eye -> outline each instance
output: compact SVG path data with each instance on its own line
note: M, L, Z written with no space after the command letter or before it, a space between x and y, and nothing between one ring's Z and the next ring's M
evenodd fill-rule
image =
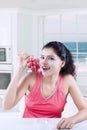
M40 59L44 59L44 56L41 56Z
M48 60L56 60L52 57L48 57Z

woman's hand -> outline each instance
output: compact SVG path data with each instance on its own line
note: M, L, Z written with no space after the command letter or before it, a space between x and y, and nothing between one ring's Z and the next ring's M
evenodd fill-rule
M25 69L25 68L27 64L27 59L30 57L34 57L26 53L20 53L22 54L18 54L19 64L19 66Z
M59 122L57 128L60 129L71 129L75 123L75 120L72 118L62 118Z

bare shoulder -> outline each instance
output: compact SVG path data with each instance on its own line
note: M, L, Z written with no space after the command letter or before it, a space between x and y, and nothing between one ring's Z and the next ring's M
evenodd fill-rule
M75 77L70 74L67 75L63 76L63 79L64 83L68 84L66 85L72 86L72 84L76 84L77 82L75 78L73 78Z
M76 81L74 77L70 74L66 74L68 75L63 76L63 82L65 95L67 96L70 92L72 88L74 89L78 86Z
M74 96L79 94L81 97L81 91L79 86L76 80L73 76L69 74L69 75L64 76L63 79L65 87L66 88L68 89L68 93L69 93L73 96L74 94Z

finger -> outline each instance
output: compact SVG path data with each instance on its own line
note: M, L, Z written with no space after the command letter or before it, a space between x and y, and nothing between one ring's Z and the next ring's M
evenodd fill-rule
M32 57L34 56L27 53L22 53L24 52L20 53L17 55L21 58L26 60L27 59Z
M71 129L74 125L74 123L70 122L68 122L66 126L66 128Z
M71 129L73 127L74 123L69 120L65 119L65 121L64 119L60 126L60 128L65 129L63 128L67 129Z
M23 55L22 55L24 59L27 59L30 55L27 53L23 53Z
M57 128L61 128L61 127L65 120L65 118L62 118L59 122Z
M71 126L71 122L70 124L69 120L65 119L64 117L60 122L59 126L57 127L61 129L72 127Z
M65 120L64 120L60 127L61 129L62 127L62 129L67 127L68 122Z

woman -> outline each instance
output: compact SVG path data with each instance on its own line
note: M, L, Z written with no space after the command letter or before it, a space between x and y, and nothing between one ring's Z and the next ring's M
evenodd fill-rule
M61 43L56 41L52 41L45 45L42 49L40 60L41 71L37 73L32 72L26 73L24 77L21 80L21 76L27 64L27 59L28 55L21 55L20 58L20 64L17 72L13 79L9 85L3 104L4 105L4 109L9 109L16 105L21 98L25 95L25 108L23 116L25 118L33 118L31 117L39 118L43 117L52 118L60 118L62 114L62 112L66 103L66 99L69 93L72 97L74 102L78 109L78 113L70 117L66 118L62 118L58 124L58 129L61 128L72 128L74 124L75 124L82 121L87 119L87 106L85 102L81 92L76 82L75 77L75 67L73 61L72 56L69 50Z

